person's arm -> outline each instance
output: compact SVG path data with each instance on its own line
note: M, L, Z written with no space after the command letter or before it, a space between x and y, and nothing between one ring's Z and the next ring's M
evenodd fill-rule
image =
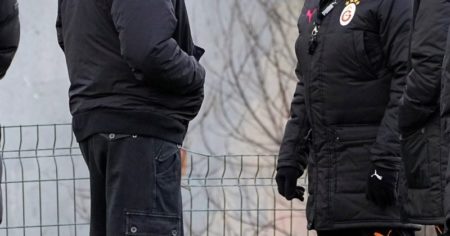
M412 2L409 0L382 0L378 13L379 22L380 38L386 65L391 75L390 98L377 135L376 141L371 149L371 157L372 161L376 166L388 169L399 170L401 165L400 144L400 135L398 125L398 110L400 99L402 95L406 77L409 69L408 59L409 57L410 34L412 23Z
M441 113L441 119L443 122L444 143L449 145L450 139L450 26L447 38L447 42L446 51L445 55L442 69L441 98L441 107L440 105ZM449 184L450 182L450 168L449 170ZM450 204L449 206L449 214L450 212Z
M299 79L291 106L291 116L286 126L284 136L281 145L277 165L277 171L276 180L278 187L278 192L288 200L292 200L293 198L297 198L303 201L304 199L303 195L305 190L303 187L297 186L297 180L304 172L307 166L307 156L309 153L308 146L308 142L310 131L310 127L306 112L305 95L305 89L303 80L300 71L299 65L298 64L296 72Z
M277 169L285 167L291 167L297 169L302 175L307 165L308 146L307 148L307 138L310 128L306 113L305 97L305 91L303 79L299 79L291 106L291 116L287 123L283 139L280 148Z
M61 9L62 1L64 0L58 0L58 9L56 25L57 37L58 43L62 50L64 51L64 43L62 31L62 24L61 13Z
M3 78L13 59L18 47L20 35L20 28L18 12L18 5L16 0L2 0L0 3L0 79Z
M172 38L177 26L177 21L172 0L153 0L149 1L135 0L112 0L112 6L111 10L112 18L120 39L122 55L132 68L143 75L145 81L173 93L184 94L194 92L203 87L205 74L205 70L199 63L194 56L190 56L180 48L175 39Z
M444 138L443 142L445 145L449 145L450 139L450 27L447 38L447 45L444 60L442 72L442 77L441 108L441 120L443 123L443 133ZM450 230L450 201L449 203L450 195L450 162L448 162L446 177L447 182L446 189L447 204L445 205L446 217L446 230ZM450 233L450 231L447 232Z
M411 59L412 69L407 78L405 90L399 110L399 127L403 135L407 135L417 130L422 128L429 119L434 113L439 112L439 106L441 79L442 73L438 68L442 68L442 63L444 55L446 43L447 31L450 24L449 11L450 2L446 0L422 0L417 12L411 47Z

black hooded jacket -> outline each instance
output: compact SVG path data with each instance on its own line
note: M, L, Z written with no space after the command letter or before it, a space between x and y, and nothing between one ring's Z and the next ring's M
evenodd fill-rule
M203 90L205 71L198 61L203 53L202 49L195 47L192 40L186 8L184 0L160 0L156 1L124 0L59 0L59 11L57 25L59 43L65 52L71 85L69 93L71 111L73 115L73 128L78 141L82 140L93 134L103 132L128 133L152 136L180 144L183 140L190 121L197 115L203 100Z
M16 0L2 0L0 3L0 79L5 76L6 72L10 65L17 50L19 42L20 34L20 29L18 13L18 5Z
M19 17L18 4L16 0L1 0L0 3L0 80L5 76L6 72L10 65L17 50L19 42L20 34L20 28ZM3 212L1 189L0 190L0 223L2 220ZM0 160L0 179L2 175L2 163ZM1 133L0 138L1 140Z
M307 0L300 16L298 26L300 34L296 44L296 52L299 62L296 70L299 80L291 107L291 117L287 124L278 162L278 168L293 167L303 172L308 166L309 194L307 209L308 228L319 230L329 230L365 227L391 227L408 228L416 226L405 223L401 215L401 204L405 199L400 199L398 205L382 209L366 199L365 192L369 170L373 165L402 171L398 125L398 106L408 71L408 57L410 33L412 22L412 4L410 0L338 0L335 8L321 20L314 53L310 53L314 20L318 21L318 12L326 9L327 1Z
M399 110L399 124L402 135L402 151L408 187L407 200L405 207L406 214L411 222L422 224L442 224L444 217L445 172L447 167L448 155L448 146L443 144L440 116L441 70L445 51L447 34L450 23L450 0L417 0L411 47L411 62L412 68L409 74Z
M444 59L442 74L442 81L441 104L441 121L443 124L444 140L445 146L449 147L450 143L450 27L448 30L446 51ZM450 160L447 165L446 184L445 200L446 220L446 228L449 229L450 227ZM448 155L447 158L450 158ZM450 235L450 232L447 233Z

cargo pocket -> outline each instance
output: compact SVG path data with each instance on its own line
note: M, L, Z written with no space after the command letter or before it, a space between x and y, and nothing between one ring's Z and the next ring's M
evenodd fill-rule
M155 198L154 211L167 214L181 215L182 208L181 203L181 162L180 151L176 144L164 142L161 146L159 153L154 159L155 167L155 193L156 191Z
M425 134L425 130L422 129L402 139L402 148L403 160L405 167L405 173L407 181L408 187L414 189L421 189L430 187L431 183L430 178L430 170L429 155L432 154L439 155L439 148L433 148Z
M155 156L155 166L156 170L155 172L157 176L159 176L176 177L175 173L176 173L180 163L178 162L180 161L179 152L180 151L177 145L176 144L163 141L161 141L162 143L160 146L158 153Z
M334 158L335 176L335 193L361 193L365 192L367 180L367 174L371 166L370 157L370 149L376 138L378 127L373 127L369 126L365 127L342 127L337 130L334 152L335 160Z
M180 217L154 214L148 212L140 211L126 211L126 235L151 236L175 236L182 235L181 230L181 222Z

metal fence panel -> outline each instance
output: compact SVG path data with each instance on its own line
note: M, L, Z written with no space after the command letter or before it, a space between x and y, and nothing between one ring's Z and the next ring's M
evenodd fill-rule
M0 153L3 158L3 179L2 186L4 207L4 221L0 228L0 236L32 235L65 236L88 236L89 220L89 174L71 130L70 124L52 125L18 126L1 127L2 139L0 146ZM275 155L252 155L214 156L188 152L186 171L182 184L185 235L203 235L209 236L224 235L265 235L269 236L288 235L313 235L306 231L305 204L298 201L288 202L278 196L274 180L276 160ZM306 186L306 179L299 180Z

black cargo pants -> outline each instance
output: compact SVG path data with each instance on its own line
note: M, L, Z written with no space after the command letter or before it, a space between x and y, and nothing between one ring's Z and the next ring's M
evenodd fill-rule
M95 236L152 235L183 236L181 189L181 163L179 150L176 144L153 138L121 134L97 134L81 142L80 147L90 172L91 200L91 212L90 235Z

